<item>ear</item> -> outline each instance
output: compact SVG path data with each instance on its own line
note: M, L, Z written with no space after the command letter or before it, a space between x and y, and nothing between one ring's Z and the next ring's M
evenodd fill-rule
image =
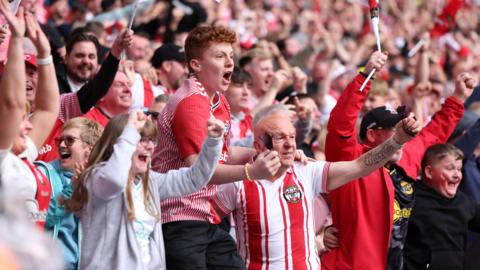
M427 181L432 179L433 177L433 169L431 165L426 165L428 166L425 166L424 170L424 174L426 178L426 179L423 180L427 180Z
M376 134L375 134L374 130L370 129L367 129L365 139L365 143L370 144L374 142L376 138Z
M259 143L258 140L255 139L253 143L253 145L257 153L262 153L264 151L264 147L263 143Z
M163 69L167 72L169 72L170 71L172 66L170 61L164 61L161 66L162 66Z
M188 63L191 68L193 69L194 73L197 73L201 71L201 67L200 63L198 59L191 59Z

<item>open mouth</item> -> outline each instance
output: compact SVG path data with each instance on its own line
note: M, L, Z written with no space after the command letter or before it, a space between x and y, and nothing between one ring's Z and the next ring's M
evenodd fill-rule
M60 153L60 157L63 161L63 159L67 159L71 157L71 153L69 152L62 152Z
M147 162L149 160L150 156L151 155L145 154L140 154L138 157L138 159L142 162Z
M456 181L448 181L447 183L449 188L455 188L457 186L458 182Z
M33 87L31 85L27 85L26 87L26 91L33 91Z
M223 74L223 79L227 81L228 82L230 82L231 78L233 72L232 71L228 71Z

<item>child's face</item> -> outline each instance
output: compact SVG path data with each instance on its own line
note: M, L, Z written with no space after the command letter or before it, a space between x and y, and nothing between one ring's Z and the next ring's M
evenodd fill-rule
M442 159L437 161L436 164L429 165L425 168L425 172L428 179L426 183L434 189L437 193L446 198L451 198L455 197L458 187L462 179L462 160L456 160L454 156L448 155Z

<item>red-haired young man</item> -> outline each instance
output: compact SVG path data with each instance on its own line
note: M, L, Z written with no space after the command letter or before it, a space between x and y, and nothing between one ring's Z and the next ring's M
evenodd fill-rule
M252 165L232 165L247 163L255 151L236 147L229 147L230 125L230 109L227 101L223 94L229 86L234 66L232 44L236 42L236 33L226 28L205 26L196 28L189 33L185 43L186 62L191 75L169 100L158 119L158 145L153 156L153 170L164 173L168 170L191 166L197 158L206 135L205 124L211 115L225 123L226 129L224 137L225 142L221 159L210 184L221 184L245 179L245 168L247 168L252 178L259 179L273 175L280 167L276 152L260 155ZM221 220L212 207L210 201L217 191L217 185L209 185L198 192L183 197L164 200L161 205L167 268L172 269L244 269L245 265L237 253L235 243L228 233L216 226Z

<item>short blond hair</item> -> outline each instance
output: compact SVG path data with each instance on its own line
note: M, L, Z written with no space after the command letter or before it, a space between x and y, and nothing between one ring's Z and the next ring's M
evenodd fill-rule
M80 131L80 139L89 145L93 146L101 136L103 131L103 127L98 123L89 119L81 117L77 117L69 120L64 124L62 128L62 132L69 129L78 128Z

